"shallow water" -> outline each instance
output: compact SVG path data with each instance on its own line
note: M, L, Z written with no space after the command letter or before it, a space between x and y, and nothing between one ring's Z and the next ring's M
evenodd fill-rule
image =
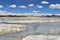
M27 30L25 31L18 32L14 33L4 34L5 35L0 35L0 40L15 40L17 38L22 37L22 38L30 34L42 34L40 33L47 34L52 32L50 31L56 32L58 31L54 31L52 30L56 30L60 31L57 29L60 29L60 22L54 22L50 23L22 23L27 26Z

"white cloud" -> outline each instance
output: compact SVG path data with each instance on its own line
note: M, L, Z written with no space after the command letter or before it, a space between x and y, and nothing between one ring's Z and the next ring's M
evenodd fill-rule
M48 4L50 2L44 1L42 1L41 4Z
M60 9L60 4L51 4L49 7L49 8L54 9Z
M4 15L8 12L6 11L4 11L0 10L0 15Z
M0 8L3 8L2 4L1 6L0 4Z
M41 11L35 10L31 11L35 13L36 13Z
M16 5L14 4L12 5L11 5L8 7L15 8L16 8Z
M18 13L14 13L6 11L4 11L0 10L0 15L20 15Z
M0 15L14 15L14 13L9 12L0 10ZM16 13L15 12L15 14L16 14Z
M30 4L27 6L32 7L34 6L34 4Z
M33 10L33 11L29 13L25 13L22 15L35 15L36 16L40 14L37 14L41 11L38 10Z
M43 8L43 6L39 5L36 6L39 8Z
M28 8L26 6L22 5L23 6L19 6L19 8Z

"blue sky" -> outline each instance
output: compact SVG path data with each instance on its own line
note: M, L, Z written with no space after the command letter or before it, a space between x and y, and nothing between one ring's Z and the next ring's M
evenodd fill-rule
M30 13L37 14L60 14L60 0L0 0L0 13L14 13L25 14L23 13L32 14Z

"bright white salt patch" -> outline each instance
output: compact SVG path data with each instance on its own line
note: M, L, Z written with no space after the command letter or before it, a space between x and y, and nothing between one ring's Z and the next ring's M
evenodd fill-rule
M60 40L60 36L48 35L30 35L28 36L22 39L25 40Z
M50 22L55 22L55 20L51 20Z
M13 32L16 31L22 31L26 30L26 26L24 25L22 25L18 24L20 25L16 24L0 24L0 32L8 32L6 33L13 31Z

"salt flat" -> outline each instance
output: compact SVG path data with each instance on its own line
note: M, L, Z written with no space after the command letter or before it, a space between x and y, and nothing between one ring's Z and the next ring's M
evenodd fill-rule
M60 40L60 36L58 35L30 35L24 38L22 39L25 40Z
M45 18L45 17L0 17L0 31L1 31L0 33L2 32L3 33L3 35L0 35L0 40L18 40L20 37L22 39L25 38L27 35L31 35L34 34L34 35L40 34L40 35L44 35L45 34L46 35L47 34L47 35L49 34L50 35L52 34L52 35L60 35L59 31L60 31L60 18L58 17ZM9 33L8 33L9 30ZM2 30L4 30L2 31ZM4 31L5 31L5 32Z
M39 22L43 23L44 22L59 22L60 20L60 18L58 17L53 17L49 18L45 17L0 17L0 23L30 23Z

